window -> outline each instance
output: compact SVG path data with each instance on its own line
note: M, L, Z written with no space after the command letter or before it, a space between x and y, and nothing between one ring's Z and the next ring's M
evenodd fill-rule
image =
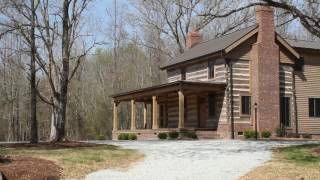
M209 114L209 118L211 118L215 116L215 94L209 94L208 97L208 107L209 111L208 109Z
M241 96L241 114L244 115L251 115L251 96Z
M208 75L209 79L212 78L216 77L215 76L215 73L214 62L210 61L208 64Z
M290 108L290 97L280 97L280 115L281 125L286 127L290 127L291 125Z
M320 117L320 98L309 98L309 116L312 117Z
M185 68L182 68L181 71L181 80L186 80L186 73Z

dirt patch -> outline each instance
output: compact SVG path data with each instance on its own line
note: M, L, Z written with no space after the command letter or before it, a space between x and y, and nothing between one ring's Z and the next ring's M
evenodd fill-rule
M275 161L270 161L263 164L263 166L258 167L244 176L239 179L241 180L319 180L320 174L319 167L299 166L296 165L291 163Z
M39 180L54 180L59 179L63 176L63 172L61 167L56 164L52 161L45 158L41 158L26 156L22 154L17 156L0 156L0 172L2 172L8 180L28 180L32 179ZM54 150L65 149L93 147L99 146L100 145L90 143L71 141L65 141L63 142L52 143L46 142L42 142L37 144L23 143L4 143L0 144L0 148L6 148L15 150L20 149L25 149L48 150Z
M84 179L85 175L91 172L96 171L101 169L122 167L125 163L126 166L141 159L143 155L133 150L127 149L123 149L113 145L95 144L83 142L68 141L66 142L50 143L42 142L38 144L18 143L12 143L0 144L0 155L2 155L11 158L2 158L4 163L0 164L0 172L3 171L6 176L10 177L9 179L25 179L39 180L46 179L51 179L55 180L60 178L65 179ZM18 158L23 158L31 162L20 163L16 161L24 161Z
M63 142L52 143L48 142L42 142L37 144L23 143L6 143L0 144L0 147L7 148L34 148L34 147L42 149L59 149L63 148L63 149L67 148L86 147L95 147L100 145L98 144L88 143L82 142L70 141L67 141Z
M5 163L0 163L0 170L8 180L28 180L32 179L39 180L57 180L61 178L62 176L62 169L57 165L51 161L38 158L24 157L16 156L18 157L0 157L3 161L1 161Z
M318 156L320 156L320 148L315 148L313 151L314 154Z

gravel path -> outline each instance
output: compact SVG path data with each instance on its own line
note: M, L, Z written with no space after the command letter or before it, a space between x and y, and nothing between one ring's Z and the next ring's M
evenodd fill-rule
M122 170L110 169L98 171L88 175L86 179L91 180L102 180L106 179L115 180L213 180L211 179L220 180L232 180L237 179L251 170L265 162L271 158L271 148L282 146L297 144L301 144L301 142L264 142L229 140L200 140L198 141L128 141L124 142L116 141L106 141L102 143L118 145L126 148L137 149L146 155L144 160L136 164L127 171Z

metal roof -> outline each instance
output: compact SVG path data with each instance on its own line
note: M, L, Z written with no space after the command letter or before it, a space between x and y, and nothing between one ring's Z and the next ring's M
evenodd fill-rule
M162 68L164 68L180 63L190 60L198 58L218 52L223 50L234 43L234 42L238 40L253 30L256 29L257 25L255 25L242 29L238 30L234 32L217 38L202 42L187 50L183 53L166 63Z
M289 39L285 39L290 45L291 46L294 48L304 48L309 49L320 50L320 42L313 41L297 40Z
M249 27L238 30L234 32L217 38L202 42L187 50L183 53L174 58L169 61L164 65L161 67L162 69L178 64L182 63L199 58L212 54L219 52L221 52L238 40L258 27L258 25L254 25ZM320 42L312 41L298 40L286 39L284 40L288 42L288 44L294 48L312 49L316 50L320 50Z

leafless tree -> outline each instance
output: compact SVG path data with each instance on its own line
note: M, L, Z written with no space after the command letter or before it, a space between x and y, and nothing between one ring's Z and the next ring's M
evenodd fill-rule
M32 7L30 9L31 13L30 20L31 24L30 33L30 46L31 52L30 57L30 83L31 89L30 87L31 93L31 101L30 105L31 119L31 130L30 143L38 143L38 134L37 113L37 101L36 72L36 46L35 37L36 19L35 21L36 15L36 7L39 3L36 4L34 0L31 0L30 6Z
M292 1L286 0L260 0L262 1L254 2L250 2L245 5L241 6L242 7L232 9L232 10L220 13L214 13L210 11L208 11L204 13L200 13L200 16L204 17L208 21L215 18L222 18L227 17L233 14L238 12L249 8L258 5L266 6L270 6L281 9L288 13L292 16L292 19L298 19L304 28L308 30L309 32L315 36L320 38L320 8L319 1L315 0L304 0L303 3L299 4L295 3L289 3Z
M198 16L197 15L199 12L208 11L215 14L219 13L231 5L226 1L220 1L216 0L212 1L190 0L152 0L150 1L137 1L135 5L136 8L140 14L140 19L142 19L144 24L155 29L160 31L164 35L168 37L168 39L173 39L176 46L177 46L179 53L184 52L187 35L189 31L194 30L198 31L203 29L210 23L219 18L217 17L211 16L211 18L206 18ZM242 12L242 14L237 16L237 21L224 21L225 23L227 22L229 26L225 26L225 27L220 34L216 34L217 36L222 35L231 31L250 20L251 14Z
M3 5L0 11L5 20L4 22L0 24L3 29L0 33L0 37L9 33L15 33L19 34L30 48L29 52L30 56L30 95L30 122L31 126L30 133L31 133L30 138L30 143L37 143L38 141L37 115L37 103L36 96L37 98L36 89L36 59L35 54L36 50L35 37L35 29L36 7L37 5L34 0L30 0L29 3L25 0L18 1L12 0L5 0L6 5Z
M71 80L74 76L82 61L88 52L97 44L93 41L89 47L84 41L81 42L81 37L84 36L80 28L82 16L91 0L84 0L80 1L76 0L63 0L61 8L55 9L55 20L51 22L53 18L50 12L49 0L43 0L41 5L42 19L38 18L38 25L39 35L45 46L47 53L47 57L42 57L40 52L37 53L38 62L42 70L46 76L50 86L51 96L47 97L38 91L39 97L45 102L52 106L52 118L50 138L51 141L62 141L65 137L66 110L68 101L68 87ZM74 47L77 42L83 44L82 52L78 53L74 51ZM53 54L56 48L61 50L61 59ZM57 45L59 41L62 45ZM56 20L59 16L60 20Z

